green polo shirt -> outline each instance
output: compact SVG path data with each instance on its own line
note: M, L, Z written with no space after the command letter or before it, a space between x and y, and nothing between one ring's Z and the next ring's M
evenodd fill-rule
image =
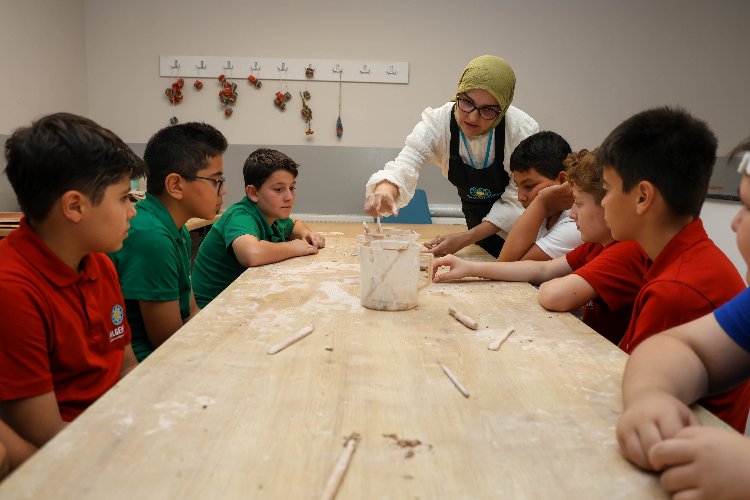
M183 320L190 316L190 264L191 244L189 232L185 226L177 228L169 212L155 196L147 193L146 198L136 204L137 215L131 220L128 236L119 251L109 255L117 270L123 295L126 303L126 315L132 330L132 347L139 362L146 357L155 349L147 338L139 301L151 301L162 302L179 300L180 312Z
M264 241L283 242L288 240L294 226L294 221L290 218L278 219L270 226L256 204L245 195L242 200L229 207L225 212L213 225L201 245L193 269L193 288L196 301L199 307L203 308L240 275L246 269L238 261L232 248L232 243L237 237L250 234Z

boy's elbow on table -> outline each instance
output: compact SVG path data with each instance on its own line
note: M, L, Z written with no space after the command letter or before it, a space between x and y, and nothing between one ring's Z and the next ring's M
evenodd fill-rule
M537 297L539 304L547 310L562 312L568 311L574 308L571 304L570 293L555 283L547 282L540 285Z

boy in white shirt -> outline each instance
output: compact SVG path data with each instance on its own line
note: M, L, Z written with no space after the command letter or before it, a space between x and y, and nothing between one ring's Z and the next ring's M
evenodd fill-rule
M498 257L499 261L510 262L520 260L533 260L544 261L563 256L583 242L574 220L569 217L568 212L573 203L572 188L568 182L565 163L572 150L566 140L554 132L547 131L534 134L520 142L510 157L510 168L515 182L518 187L518 200L525 209L512 228Z

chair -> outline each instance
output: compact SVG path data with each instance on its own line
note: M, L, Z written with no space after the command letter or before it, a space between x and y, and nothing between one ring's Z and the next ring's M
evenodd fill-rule
M432 224L425 190L420 189L416 189L413 197L407 205L399 210L398 217L389 216L381 218L382 223L396 224L400 223L407 224Z

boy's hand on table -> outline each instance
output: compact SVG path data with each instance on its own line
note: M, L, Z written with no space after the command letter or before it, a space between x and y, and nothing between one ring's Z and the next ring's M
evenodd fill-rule
M452 254L471 244L467 231L459 233L453 233L443 236L439 236L424 244L432 255L445 255Z
M297 256L301 256L314 254L318 254L318 248L310 243L304 239L295 239L287 242L291 247Z
M617 425L616 433L621 450L626 458L642 468L651 470L656 467L649 460L649 453L653 446L660 442L673 437L683 429L689 426L696 426L700 425L697 419L688 406L675 397L663 392L653 392L641 395L628 403Z
M687 427L678 432L674 438L662 441L651 448L648 456L655 469L662 472L660 481L663 488L674 495L673 499L738 499L747 498L750 491L750 440L737 433L725 429L706 427Z
M304 235L303 239L311 245L315 246L316 248L320 249L325 247L325 238L318 233L311 231Z
M536 202L541 203L545 210L547 216L549 216L571 208L574 202L572 191L572 185L568 182L551 186L541 189L532 203Z
M449 254L444 257L439 258L434 261L432 270L433 282L437 283L440 282L463 278L470 275L469 272L472 263ZM437 271L440 266L446 266L450 268L450 270L444 273L436 274Z

